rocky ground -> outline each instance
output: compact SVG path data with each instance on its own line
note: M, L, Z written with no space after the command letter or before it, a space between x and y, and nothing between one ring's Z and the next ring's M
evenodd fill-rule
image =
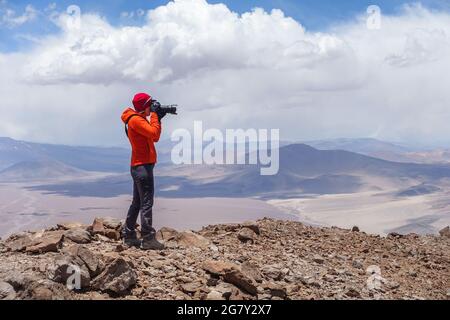
M443 229L440 236L427 236L390 234L387 238L362 233L355 226L352 230L310 227L297 222L278 221L267 219L241 224L209 226L197 233L163 228L158 233L158 238L166 244L167 249L159 252L124 247L120 241L121 222L110 218L97 219L89 226L69 222L40 232L22 232L0 242L0 299L215 299L261 299L450 299L450 228Z

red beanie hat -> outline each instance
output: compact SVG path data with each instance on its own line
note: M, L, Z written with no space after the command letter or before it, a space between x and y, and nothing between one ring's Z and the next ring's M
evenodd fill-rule
M145 111L146 108L150 106L149 104L152 98L151 96L145 93L139 93L135 95L132 102L134 107L137 112L141 112Z

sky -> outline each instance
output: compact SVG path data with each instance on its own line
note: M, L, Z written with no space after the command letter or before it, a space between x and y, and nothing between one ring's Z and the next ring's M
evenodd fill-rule
M450 91L448 87L450 74L450 1L358 0L314 0L208 1L204 0L66 1L24 1L0 0L0 111L4 115L0 124L0 135L30 141L83 145L123 145L127 143L119 117L136 92L148 92L163 103L176 103L180 105L179 116L165 118L163 124L165 138L176 128L192 129L194 121L203 120L205 128L232 129L279 129L283 140L304 140L370 137L384 140L431 146L450 146ZM379 18L376 12L367 9L374 4L381 10Z

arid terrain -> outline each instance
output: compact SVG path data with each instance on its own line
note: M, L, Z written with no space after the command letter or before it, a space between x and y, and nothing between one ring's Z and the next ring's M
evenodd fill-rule
M64 223L46 230L16 234L0 243L0 299L100 299L255 300L346 299L450 299L450 228L443 229L438 236L401 235L393 233L385 237L366 234L355 227L348 229L311 227L301 223L267 219L239 224L212 225L195 232L162 228L157 235L167 248L158 252L124 247L120 241L121 222L111 218L96 219L90 226L77 223Z

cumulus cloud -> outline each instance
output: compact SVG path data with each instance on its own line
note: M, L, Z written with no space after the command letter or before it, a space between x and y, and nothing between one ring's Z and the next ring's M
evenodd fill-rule
M431 11L419 5L405 7L401 14L383 17L381 30L368 30L363 15L325 32L309 32L298 22L277 9L267 12L259 8L239 15L222 4L209 4L203 0L178 0L146 12L146 22L141 26L113 26L100 16L93 14L82 14L80 24L71 23L72 16L60 14L56 21L61 30L59 34L42 38L32 51L23 54L0 55L0 63L2 70L0 94L5 98L0 110L12 114L9 125L0 123L0 134L26 139L36 139L67 143L111 144L126 143L118 117L136 91L150 91L164 102L179 103L182 107L181 116L164 121L166 132L179 127L191 128L193 120L204 120L206 126L225 128L280 128L283 139L309 140L317 138L375 136L382 139L428 142L449 142L450 130L448 126L450 95L445 85L450 79L449 68L450 38L450 17L449 13Z

